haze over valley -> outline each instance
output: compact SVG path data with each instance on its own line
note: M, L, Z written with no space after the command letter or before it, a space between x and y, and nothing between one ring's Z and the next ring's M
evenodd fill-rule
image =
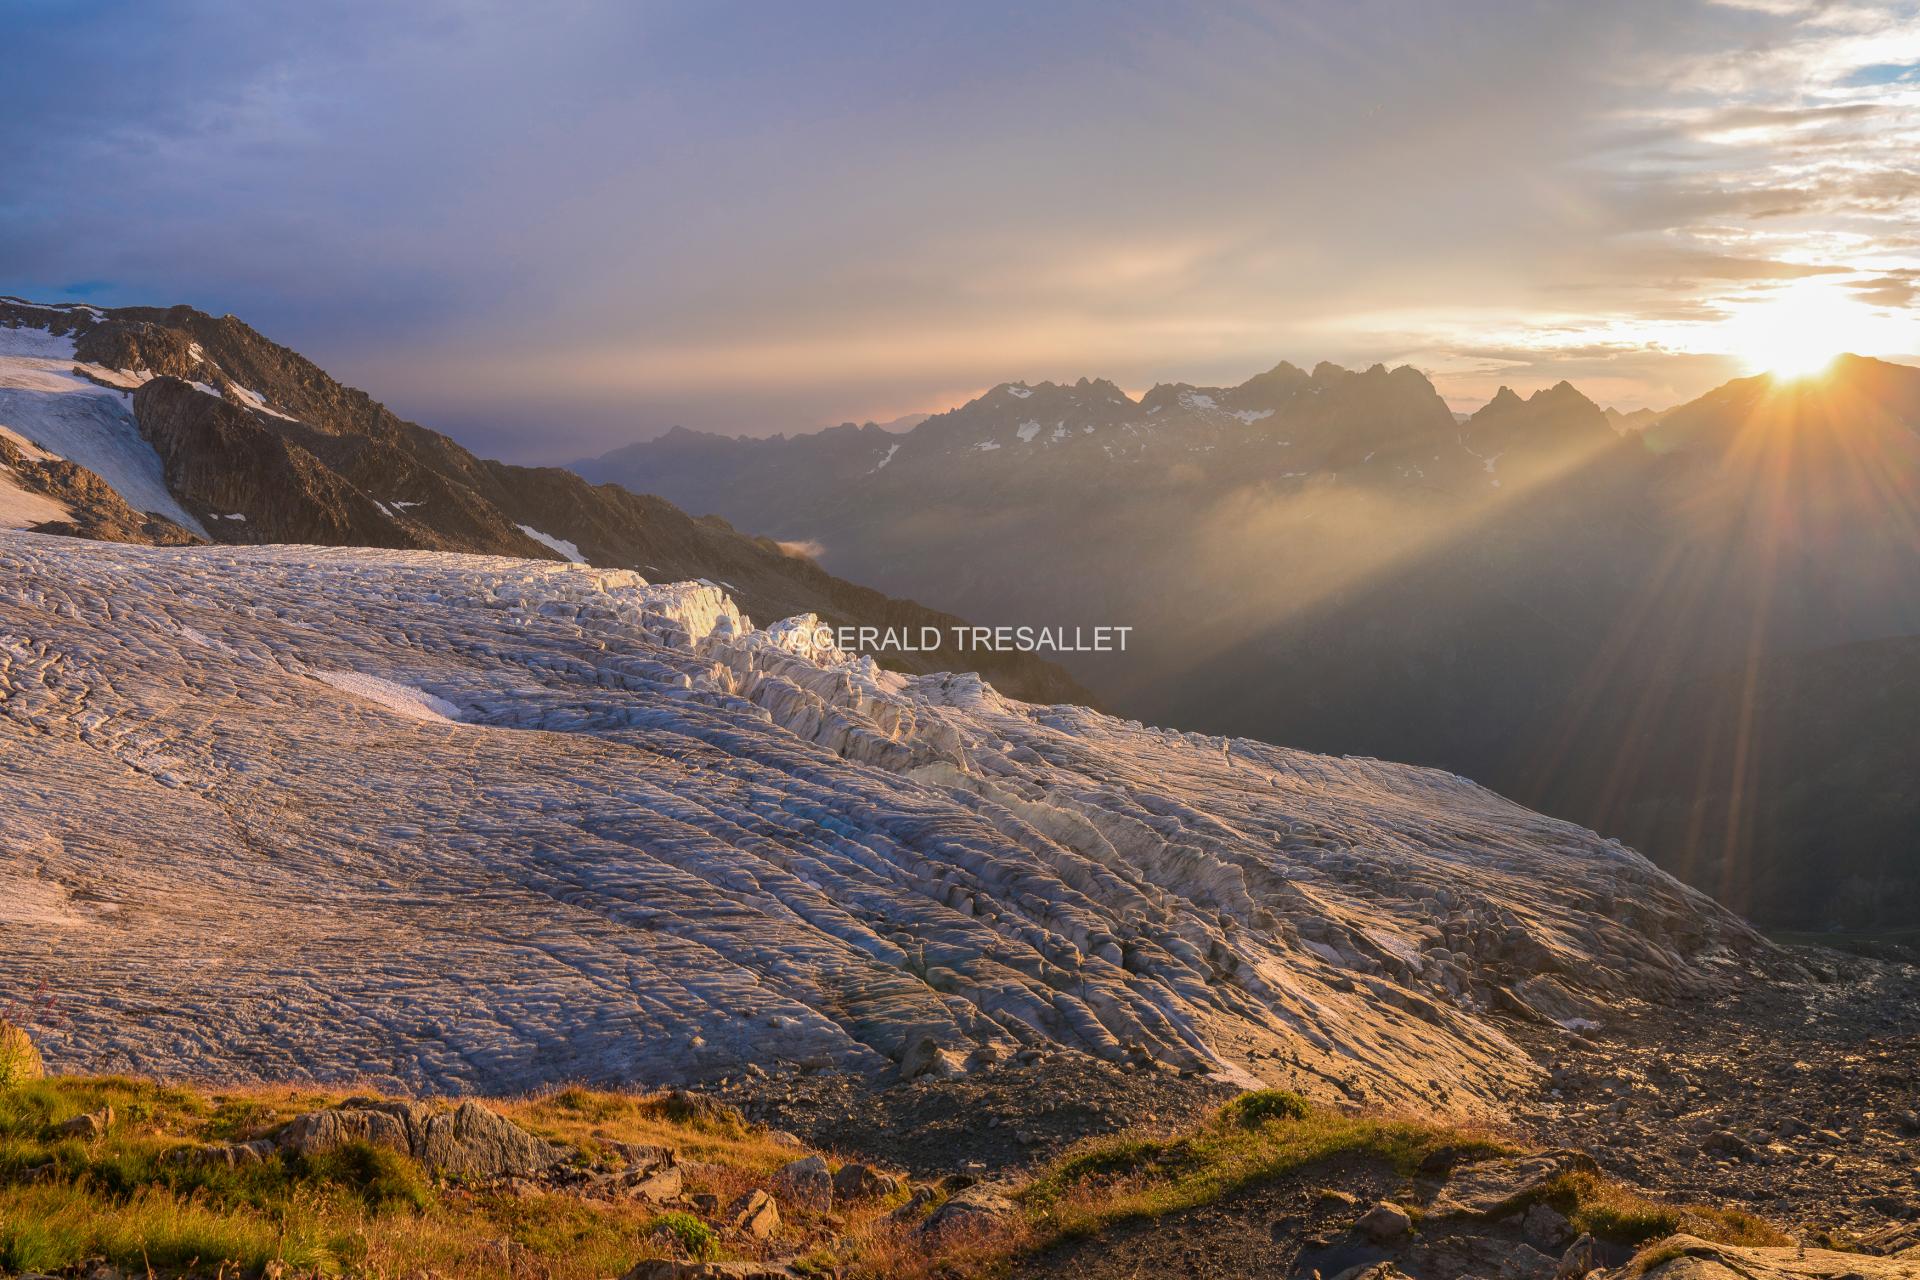
M1915 497L1920 491L1920 369L1846 355L1805 380L1755 374L1662 413L1610 414L1564 381L1523 398L1507 388L1459 419L1416 369L1279 366L1233 387L1157 386L1136 401L1109 381L1005 385L900 437L849 426L799 438L723 439L680 430L576 466L587 477L655 491L816 548L824 566L978 619L1134 625L1126 653L1059 655L1112 711L1154 722L1441 766L1634 843L1700 886L1771 923L1801 928L1897 926L1920 904L1911 844L1920 832L1920 793L1907 781L1915 758L1893 726L1913 707L1920 582L1915 576ZM1859 709L1848 725L1887 724L1837 744L1820 726L1838 704Z

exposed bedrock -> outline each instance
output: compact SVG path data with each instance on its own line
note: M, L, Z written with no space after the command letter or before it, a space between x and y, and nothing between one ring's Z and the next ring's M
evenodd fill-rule
M1747 926L1625 848L1436 771L1156 730L1084 710L1008 702L974 676L903 677L813 646L804 619L757 631L718 587L554 563L365 549L122 547L0 534L0 930L0 989L50 992L35 1035L58 1067L236 1078L358 1078L426 1091L513 1090L564 1080L663 1083L711 1078L752 1063L872 1072L949 1070L1034 1045L1293 1085L1326 1096L1487 1111L1535 1070L1491 1014L1579 1023L1615 1003L1724 983L1769 953Z

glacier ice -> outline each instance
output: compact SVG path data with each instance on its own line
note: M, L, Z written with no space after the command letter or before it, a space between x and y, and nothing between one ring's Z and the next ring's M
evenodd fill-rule
M149 548L0 533L0 990L51 992L34 1031L61 1068L223 1078L365 1080L409 1089L510 1091L561 1081L661 1083L707 1079L753 1063L882 1073L929 1036L958 1055L1038 1045L1297 1086L1331 1096L1485 1111L1536 1070L1494 1015L1564 1020L1710 983L1757 940L1743 924L1625 848L1437 771L1155 729L1076 707L1013 703L973 675L902 676L821 644L811 618L757 628L714 583L650 584L634 573L552 562L346 548Z

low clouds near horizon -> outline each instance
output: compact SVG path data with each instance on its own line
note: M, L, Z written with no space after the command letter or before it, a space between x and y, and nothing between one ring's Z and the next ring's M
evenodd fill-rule
M1459 403L1570 378L1602 403L1668 405L1742 370L1718 336L1729 316L1810 282L1858 311L1874 354L1909 355L1920 259L1920 17L1911 3L1427 3L896 5L350 3L300 8L199 0L175 6L28 1L1 12L13 105L0 123L0 291L114 304L183 302L239 316L412 416L503 457L562 461L679 425L754 434L945 407L1001 380L1106 376L1137 390L1162 380L1238 381L1280 360L1415 363Z

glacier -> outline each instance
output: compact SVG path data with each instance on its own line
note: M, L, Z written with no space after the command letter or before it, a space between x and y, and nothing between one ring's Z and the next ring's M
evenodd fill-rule
M712 582L652 584L630 571L469 555L290 546L149 548L0 531L0 994L27 1003L35 1035L57 1068L227 1080L359 1081L418 1092L508 1092L568 1081L655 1084L712 1080L751 1065L896 1076L905 1064L957 1071L1034 1046L1354 1100L1486 1114L1539 1074L1511 1027L1600 1018L1615 1005L1712 989L1765 950L1748 926L1624 847L1439 771L1152 728L1082 708L1015 703L973 675L900 676L825 645L810 616L759 628Z

